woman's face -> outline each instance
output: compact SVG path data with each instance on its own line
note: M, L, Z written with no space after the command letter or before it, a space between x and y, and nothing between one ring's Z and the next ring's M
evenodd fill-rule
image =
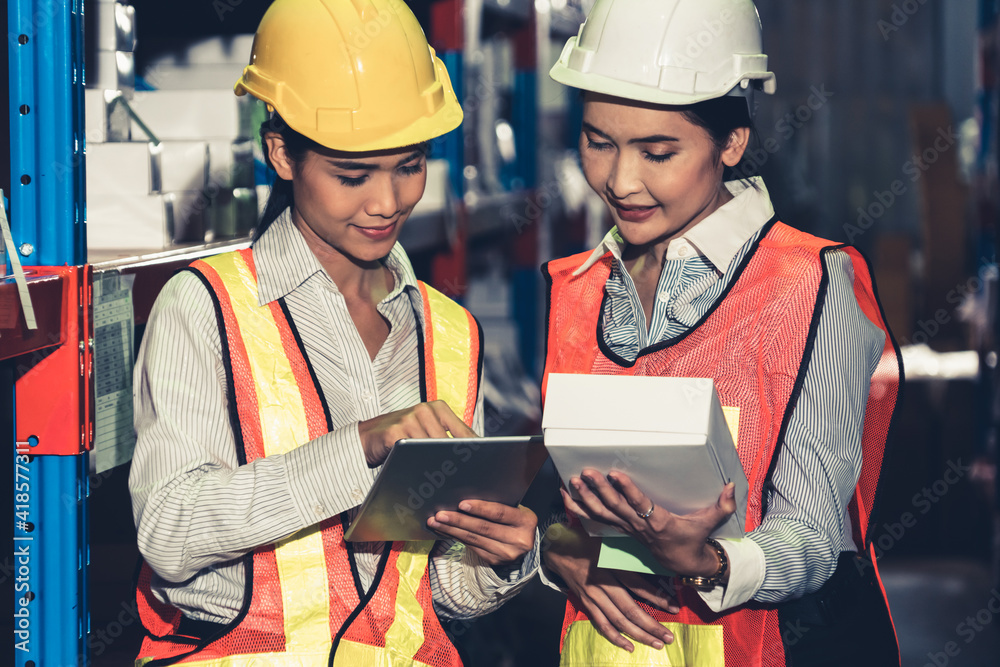
M723 165L735 166L741 158L749 132L746 128L735 130L733 141L720 152L705 129L691 123L679 112L660 106L643 104L603 95L588 93L585 98L580 150L582 167L588 183L607 203L622 236L630 246L646 246L666 242L682 233L709 215L730 197L722 185Z
M308 238L313 235L332 250L357 262L372 262L387 256L397 239L402 226L423 194L426 181L426 150L415 146L367 153L348 153L325 148L320 151L309 150L301 161L293 162L280 147L271 146L271 158L279 177L292 181L297 223L308 228L302 230ZM283 146L279 136L276 142Z

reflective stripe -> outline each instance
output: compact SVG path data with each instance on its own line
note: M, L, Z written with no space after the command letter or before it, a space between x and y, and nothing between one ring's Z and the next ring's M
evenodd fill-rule
M427 369L427 400L444 400L456 415L463 419L466 424L471 425L476 404L478 360L479 353L478 328L471 316L464 308L425 283L420 282L427 330L425 345L432 353L424 355Z
M239 324L256 390L265 457L285 453L310 440L309 432L300 389L283 346L280 331L270 308L259 306L256 278L240 253L228 253L208 260L217 271L231 300L233 312ZM276 544L275 557L281 583L286 651L314 650L316 646L330 643L328 581L321 531L316 524Z
M632 654L615 646L601 636L590 621L577 621L571 624L566 635L560 662L561 667L659 666L666 667L721 667L725 665L723 638L723 627L719 625L688 625L671 622L661 623L675 635L675 640L660 651L633 640L635 650Z
M385 635L385 646L391 646L398 653L409 656L414 656L424 643L423 631L424 611L417 598L417 592L424 574L427 570L429 554L435 543L434 541L407 542L405 550L398 554L396 564L398 578L394 621Z
M723 413L732 437L732 439L734 446L738 447L738 438L740 419L740 408L737 406L722 406Z
M177 664L195 667L327 667L329 663L329 655L331 642L327 641L326 646L318 646L307 652L300 651L294 654L280 653L267 653L234 655L201 661L186 661ZM135 667L140 667L155 658L136 660ZM354 663L361 665L370 663Z
M419 662L411 658L405 658L393 652L389 652L382 648L354 642L342 641L339 645L333 667L432 667L425 663Z

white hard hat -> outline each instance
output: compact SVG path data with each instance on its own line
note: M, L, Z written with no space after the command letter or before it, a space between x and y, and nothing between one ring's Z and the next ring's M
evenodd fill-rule
M578 34L568 40L558 61L549 73L553 79L568 86L628 99L658 104L687 105L728 95L751 96L757 87L772 95L776 88L775 75L767 70L767 56L762 53L761 23L753 0L597 0Z

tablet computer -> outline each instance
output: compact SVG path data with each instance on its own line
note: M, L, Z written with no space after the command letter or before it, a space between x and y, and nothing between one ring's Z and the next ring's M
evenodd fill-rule
M456 511L461 501L474 499L492 501L517 506L548 456L541 436L514 436L510 437L420 439L401 439L394 444L380 472L344 538L347 542L435 540L441 538L426 528L427 519L439 510Z

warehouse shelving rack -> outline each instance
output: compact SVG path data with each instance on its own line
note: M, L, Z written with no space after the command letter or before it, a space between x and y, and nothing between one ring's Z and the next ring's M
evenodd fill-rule
M81 1L9 0L8 5L8 44L10 65L11 173L12 234L26 263L38 265L30 292L56 312L38 311L46 326L19 339L4 330L3 356L32 355L16 370L14 480L16 578L15 583L15 661L18 666L86 664L87 601L87 469L85 453L91 438L85 386L89 368L89 334L86 313L86 251L84 227L83 102L83 14Z

